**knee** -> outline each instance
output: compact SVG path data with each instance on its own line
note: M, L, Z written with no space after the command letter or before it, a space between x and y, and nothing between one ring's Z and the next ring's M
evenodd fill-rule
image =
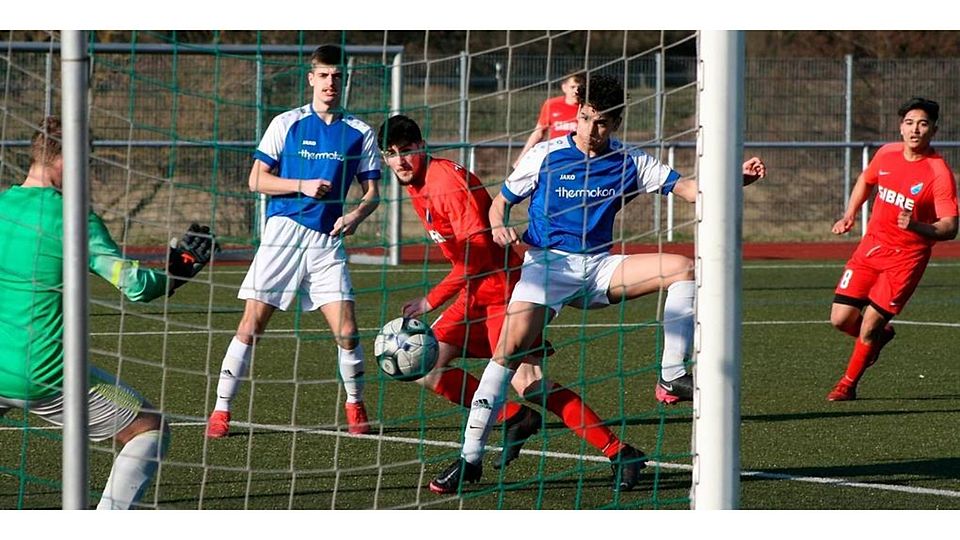
M843 316L835 313L831 313L830 322L833 327L838 330L842 331L846 331L850 324L849 318Z
M544 395L549 391L552 385L542 374L542 372L538 367L523 362L518 368L511 382L513 387L523 399L536 403L542 400Z
M170 430L168 424L159 413L151 411L141 411L133 421L115 437L121 444L125 444L130 440L139 435L151 431L160 431L164 439L168 439L170 435Z
M837 330L856 338L860 333L861 328L859 322L860 318L858 313L852 317L849 313L837 312L831 312L830 323Z
M878 339L887 321L881 318L874 319L864 319L860 329L859 336L862 341L868 344L873 342Z
M695 279L694 263L691 259L684 257L680 270L678 273L678 277L676 281L691 281Z
M693 261L687 257L679 255L672 259L668 267L663 268L662 286L666 288L678 282L691 281L695 281L694 265Z

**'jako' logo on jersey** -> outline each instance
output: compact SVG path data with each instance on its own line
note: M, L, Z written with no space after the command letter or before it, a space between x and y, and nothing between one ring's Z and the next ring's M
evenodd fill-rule
M603 198L615 196L618 192L613 188L575 189L569 189L561 186L555 189L555 191L560 198L572 198L576 199L591 198Z
M344 161L343 155L336 151L332 152L312 152L302 148L298 154L302 159L313 160L327 160Z
M909 211L914 208L915 201L891 189L879 187L877 196L878 200L894 205ZM918 184L921 189L923 184ZM911 192L914 190L911 187Z
M559 176L559 180L576 180L576 175L574 174L562 174Z

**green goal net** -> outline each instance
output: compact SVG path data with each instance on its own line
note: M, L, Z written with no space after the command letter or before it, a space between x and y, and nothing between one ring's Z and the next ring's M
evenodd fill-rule
M434 155L455 160L474 172L493 196L498 192L535 125L544 99L559 95L567 74L610 75L622 81L628 96L618 137L687 175L697 173L697 36L696 32L616 31L89 32L89 121L92 137L89 169L91 208L100 215L126 257L163 269L169 238L180 236L192 221L212 226L223 248L210 266L173 296L142 304L131 302L107 282L90 274L90 362L138 390L172 426L169 450L138 506L161 509L689 509L692 471L690 403L667 406L654 399L663 337L663 294L656 293L600 310L564 309L543 333L557 351L541 365L546 377L579 395L617 438L645 451L650 462L633 491L612 491L610 461L538 400L525 401L511 389L508 398L540 410L543 426L525 445L519 458L502 471L495 468L504 425L493 427L482 479L456 495L436 495L427 488L431 479L459 454L469 407L458 406L415 383L395 381L378 369L373 342L382 325L400 315L403 303L424 295L451 269L419 222L405 189L398 189L384 165L380 206L344 243L349 254L359 338L365 350L365 402L372 430L363 436L347 433L344 416L345 391L338 370L336 345L321 311L277 311L259 342L233 402L229 437L205 438L206 419L215 405L221 362L245 310L237 292L263 235L265 198L251 192L248 181L256 147L275 115L311 102L310 56L317 44L334 43L345 47L344 108L374 129L396 112L416 119ZM46 114L58 114L61 101L59 33L9 32L0 47L0 191L22 183L29 168L29 140ZM14 407L0 421L0 509L61 507L61 431ZM628 203L614 222L614 252L692 254L694 206L651 194ZM90 445L90 500L96 502L121 444L109 441ZM488 358L459 358L452 363L479 378ZM356 182L342 198L346 211L355 208L363 194ZM511 222L523 231L527 226L526 203L512 209ZM422 317L432 324L442 308Z

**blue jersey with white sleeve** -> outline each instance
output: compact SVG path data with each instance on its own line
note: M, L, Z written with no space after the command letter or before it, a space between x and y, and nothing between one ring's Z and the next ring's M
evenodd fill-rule
M338 219L343 215L343 202L354 177L361 181L381 179L380 160L373 131L370 126L352 116L339 116L328 125L315 112L311 103L276 116L270 124L254 154L254 158L269 166L276 176L291 180L323 179L333 182L330 191L322 198L312 198L299 193L271 196L267 206L266 217L285 216L308 228L324 233L329 233Z
M681 175L639 149L625 147L621 141L610 138L608 152L591 158L577 148L571 134L538 144L525 154L502 188L501 193L510 204L516 204L529 197L529 223L522 239L531 246L544 249L554 249L570 253L600 253L611 250L614 220L621 207L641 193L669 193Z

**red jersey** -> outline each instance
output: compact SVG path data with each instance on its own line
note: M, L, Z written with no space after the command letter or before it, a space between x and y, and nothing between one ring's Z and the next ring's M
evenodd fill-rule
M563 95L558 97L550 98L543 103L537 123L540 126L545 126L549 128L548 139L566 135L576 130L577 125L576 116L579 108L579 104L567 104Z
M953 173L943 158L935 152L917 161L907 161L903 156L903 143L891 143L880 148L864 173L865 182L870 185L876 184L878 189L867 230L867 236L872 236L879 243L887 247L909 251L929 250L936 241L912 231L902 229L897 226L897 218L901 209L911 211L914 222L931 223L945 217L958 216L958 204L956 184Z
M519 268L522 264L522 259L513 249L507 250L493 242L488 214L492 201L488 192L477 177L455 162L439 158L431 158L427 166L424 182L419 185L408 185L407 189L416 212L429 235L453 266L449 274L429 292L426 299L434 307L438 307L464 289L472 296L482 277L490 275L508 285L504 268Z

